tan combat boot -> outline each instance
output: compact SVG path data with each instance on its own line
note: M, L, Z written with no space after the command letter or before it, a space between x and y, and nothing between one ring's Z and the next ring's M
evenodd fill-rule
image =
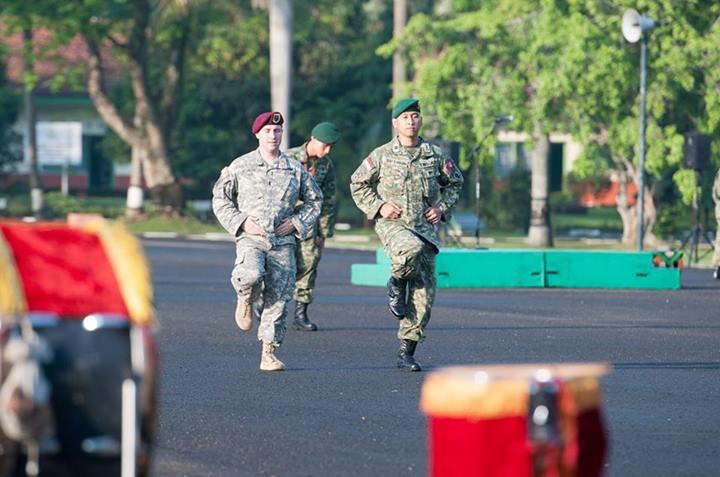
M262 351L261 358L260 369L264 371L282 371L285 367L283 362L278 359L275 355L275 350L278 346L274 343L268 343L262 342Z
M235 311L235 320L238 327L243 331L247 331L251 330L252 326L253 307L251 302L249 298L242 297L238 297L238 299Z
M259 319L260 310L256 308L256 302L261 292L260 286L256 286L252 289L249 297L242 297L238 296L238 300L235 312L235 320L238 327L243 331L248 331L252 329L252 321L254 314Z

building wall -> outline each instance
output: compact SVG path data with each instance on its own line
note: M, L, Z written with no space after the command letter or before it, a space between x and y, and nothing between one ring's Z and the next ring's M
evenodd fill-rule
M113 188L122 190L127 188L129 171L122 167L118 167L102 156L95 146L108 131L107 126L98 114L91 100L86 96L37 95L35 99L36 118L37 122L80 122L82 126L82 158L80 164L69 166L69 189L85 191L91 188ZM22 137L23 159L21 163L17 164L13 175L16 180L26 180L30 170L30 164L28 154L29 146L28 142L25 111L23 107L13 128ZM62 166L43 164L40 156L40 165L41 183L44 188L51 189L60 188L62 172Z

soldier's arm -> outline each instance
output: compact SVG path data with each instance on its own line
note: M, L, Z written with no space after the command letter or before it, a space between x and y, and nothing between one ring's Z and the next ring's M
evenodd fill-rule
M312 176L303 168L300 168L300 199L304 202L301 208L290 218L297 231L298 238L302 239L306 239L312 234L322 206L323 196L322 192Z
M375 219L379 216L379 212L384 202L377 192L377 184L379 180L379 159L373 154L372 154L364 160L356 170L351 177L350 187L352 197L357 206L366 214L369 219Z
M318 231L318 235L322 237L332 237L334 234L334 230L336 218L336 178L335 169L332 160L328 160L328 170L322 185L321 189L323 196L323 201L319 220Z
M236 205L235 200L237 196L237 184L234 176L230 171L228 167L224 167L220 175L213 188L213 196L212 203L213 211L218 221L228 232L234 236L238 236L241 232L243 224L248 215L239 211Z
M448 221L450 217L450 210L455 204L459 198L464 180L462 174L452 158L443 155L440 166L440 172L438 180L440 185L441 197L436 206L440 211L444 221Z

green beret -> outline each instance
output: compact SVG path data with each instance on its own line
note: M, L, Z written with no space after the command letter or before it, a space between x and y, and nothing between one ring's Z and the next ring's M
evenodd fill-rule
M334 124L327 122L321 122L314 127L311 132L311 136L322 142L322 143L331 145L336 143L340 139L341 135L339 130Z
M406 111L415 111L420 112L419 100L414 98L405 98L398 101L395 105L392 110L392 117L397 118L401 114Z

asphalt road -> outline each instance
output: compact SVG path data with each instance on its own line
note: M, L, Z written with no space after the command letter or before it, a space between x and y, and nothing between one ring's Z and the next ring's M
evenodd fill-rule
M161 330L158 335L161 355L160 429L153 476L386 476L427 474L426 420L417 407L424 373L405 373L395 369L396 323L387 310L383 289L350 286L350 263L372 262L370 252L328 249L321 264L315 303L308 309L321 330L308 334L289 329L278 355L289 368L280 374L259 372L260 347L254 332L241 333L233 322L234 294L228 279L234 256L232 243L146 240L144 244L152 265ZM720 476L720 287L707 270L685 270L682 291L544 290L439 290L426 340L415 354L427 370L451 364L605 361L614 365L612 374L603 379L604 409L611 445L606 476Z

